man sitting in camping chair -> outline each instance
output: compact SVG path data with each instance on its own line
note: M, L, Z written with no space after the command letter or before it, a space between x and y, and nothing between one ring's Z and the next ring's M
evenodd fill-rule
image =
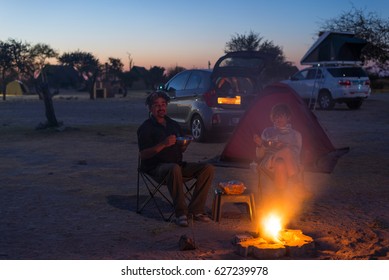
M278 194L284 194L287 187L290 182L295 182L299 180L302 172L302 166L300 163L300 154L302 146L302 137L300 133L292 128L291 123L291 109L285 104L276 104L271 111L270 118L274 125L273 127L269 127L264 129L261 135L255 134L253 139L257 146L256 149L256 155L260 162L257 168L259 173L263 172L273 180Z
M155 178L161 178L161 180L166 180L166 184L173 201L176 218L176 223L180 226L188 226L188 216L197 221L210 222L211 220L208 216L204 214L204 209L207 197L214 175L214 166L205 163L183 162L183 153L186 147L181 146L177 144L177 137L182 135L181 129L177 122L167 116L167 105L170 100L169 96L162 92L157 92L150 93L146 100L146 104L149 110L150 116L138 129L138 142L141 160L141 169ZM188 205L186 205L183 177L188 178L196 178L196 182L193 194Z

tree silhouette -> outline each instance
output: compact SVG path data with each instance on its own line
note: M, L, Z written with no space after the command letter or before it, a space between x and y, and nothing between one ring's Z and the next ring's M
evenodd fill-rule
M236 34L232 36L231 40L226 43L224 51L226 53L238 51L257 51L263 54L263 55L272 59L271 61L267 61L267 64L262 74L261 75L261 79L265 85L287 78L293 74L298 70L291 62L287 61L284 55L283 50L280 46L275 45L272 41L266 40L257 33L251 31L247 34Z
M0 41L0 78L1 86L2 84L1 90L3 94L3 100L6 100L6 85L10 80L10 76L15 75L16 73L13 68L14 64L14 61L12 56L12 52L11 50L12 46L10 42L6 42Z
M160 84L164 82L165 82L166 78L164 74L165 70L165 68L156 66L154 66L149 69L149 84L152 85L153 89L154 89Z
M366 62L372 62L384 69L389 69L389 20L385 19L379 18L377 14L353 7L350 11L342 12L339 16L325 20L319 26L320 29L318 35L320 31L328 31L349 32L353 33L358 37L364 39L368 42L367 46L362 51L362 60Z
M100 71L101 66L98 59L92 54L88 52L78 51L73 52L65 53L58 58L59 62L63 65L68 65L73 67L77 69L82 75L84 77L87 89L90 95L90 99L94 99L94 85L97 77Z
M57 120L52 99L52 93L50 92L49 83L46 70L46 60L52 58L58 57L58 53L48 45L40 43L33 46L30 50L30 54L33 59L34 69L33 73L36 80L36 87L38 92L42 96L45 106L45 113L47 121L45 124L42 124L37 128L57 127L61 126L61 123L57 121Z
M240 34L236 33L236 34L232 36L231 40L226 43L224 51L226 53L238 51L258 51L260 47L261 43L261 41L264 39L257 33L252 32L254 31L250 31L249 34Z
M37 78L35 84L38 91L42 94L45 106L45 112L47 120L46 124L39 126L42 127L57 127L60 125L56 118L51 95L47 81L47 76L44 69L47 59L55 57L58 55L49 45L40 43L32 46L28 43L24 43L14 39L10 39L6 42L0 42L0 62L1 80L3 84L3 100L5 100L5 86L8 81L18 78L20 79L24 77L27 80L34 80L34 77Z

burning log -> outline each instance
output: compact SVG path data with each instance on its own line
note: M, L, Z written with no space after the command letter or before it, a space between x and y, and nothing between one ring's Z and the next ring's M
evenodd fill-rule
M309 254L314 248L314 244L313 240L310 236L304 235L302 231L300 230L296 230L286 229L280 232L281 240L284 243L287 250L287 256L292 257L300 257Z
M260 237L255 238L253 236L252 238L238 243L237 244L236 250L238 254L245 257L250 256L260 259L273 259L282 257L286 255L286 249L284 245L280 243L269 243L264 239Z
M286 229L279 231L277 241L267 239L260 237L256 237L248 235L238 235L234 237L233 241L236 245L236 253L245 257L252 256L258 259L274 259L284 257L302 257L310 254L314 247L314 243L312 238L303 234L301 230Z

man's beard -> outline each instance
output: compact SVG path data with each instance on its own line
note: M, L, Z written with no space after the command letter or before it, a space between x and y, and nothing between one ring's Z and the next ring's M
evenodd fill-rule
M166 111L164 110L159 110L157 113L158 117L165 117L166 113Z

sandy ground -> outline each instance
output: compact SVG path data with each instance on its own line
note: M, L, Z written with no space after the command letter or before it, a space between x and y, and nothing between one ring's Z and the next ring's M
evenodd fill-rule
M161 220L151 207L141 214L136 214L136 180L137 153L136 128L147 114L143 105L144 93L133 93L125 98L118 97L105 100L90 100L84 95L61 94L53 99L57 117L67 128L61 132L50 130L34 130L38 124L45 121L43 102L34 97L10 97L0 104L0 259L75 259L244 259L235 253L231 240L237 234L254 231L256 223L250 221L243 205L232 204L225 208L221 222L208 224L194 223L188 228L177 227L174 223ZM332 174L307 173L305 177L307 187L311 190L314 196L300 207L300 211L289 224L315 239L315 249L313 253L302 257L310 259L389 259L389 178L388 174L389 158L389 94L376 94L366 101L360 110L349 110L343 105L337 105L334 111L316 111L318 118L336 147L350 146L350 152L341 158ZM187 160L199 161L214 157L222 151L225 141L221 139L206 143L191 143L185 155ZM217 167L214 185L221 181L234 179L243 181L252 192L257 193L254 173L249 170ZM194 238L197 246L197 250L183 251L178 250L179 237L184 234ZM213 194L210 193L207 208L211 208Z

